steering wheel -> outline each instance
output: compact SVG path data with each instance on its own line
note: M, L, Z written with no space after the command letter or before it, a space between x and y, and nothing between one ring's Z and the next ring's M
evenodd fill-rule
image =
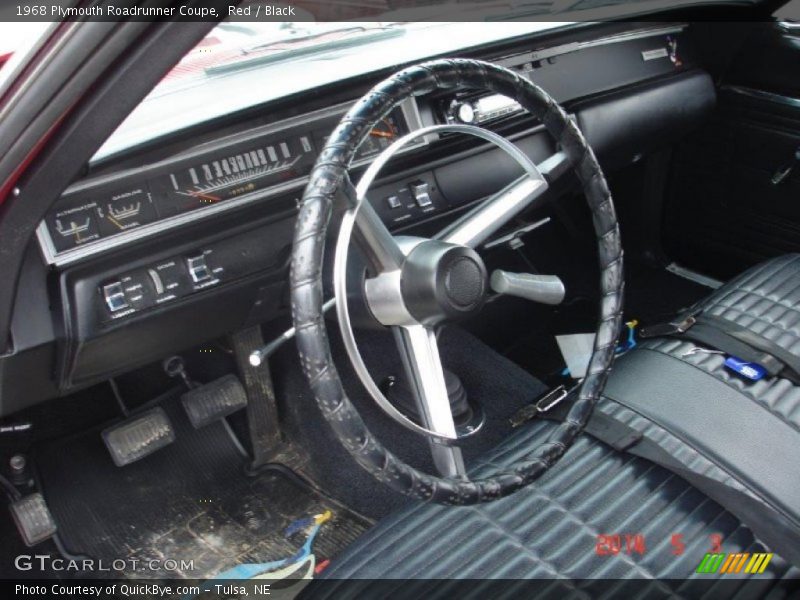
M623 264L619 229L609 189L595 156L577 126L545 91L509 69L481 61L456 59L432 61L404 69L377 85L357 102L341 120L318 157L305 190L296 224L291 265L291 302L301 366L322 413L339 440L360 466L392 489L420 500L460 506L497 500L535 481L564 454L588 421L611 368L622 319ZM547 440L515 464L481 479L469 479L465 471L449 402L434 328L450 320L477 315L483 304L488 284L487 270L475 249L512 217L542 196L551 180L572 168L579 180L592 213L601 270L600 315L591 359L576 399L566 417ZM524 168L525 176L478 205L431 239L393 237L365 198L367 189L382 165L404 145L438 127L476 135L502 148ZM488 90L512 98L544 124L560 149L538 167L508 140L485 129L463 125L438 126L417 131L395 141L372 163L356 188L346 174L358 146L383 117L406 98L444 89ZM324 316L322 270L327 228L335 204L345 211L339 237L334 268L337 312L346 348L357 374L383 409L408 428L428 436L439 475L425 473L397 458L371 433L344 390L332 358ZM383 395L367 373L355 346L345 296L345 261L352 231L365 255L371 275L362 287L374 319L392 329L420 409L422 426L403 416Z

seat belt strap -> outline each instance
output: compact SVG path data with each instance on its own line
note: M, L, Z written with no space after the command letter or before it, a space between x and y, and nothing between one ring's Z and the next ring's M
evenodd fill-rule
M640 332L640 338L663 337L672 337L691 340L749 362L755 363L763 367L770 376L779 375L800 386L800 359L776 344L726 319L715 316L695 313L686 316L678 321L647 327Z
M641 338L669 337L679 334L683 334L696 324L696 313L691 313L678 320L649 326L641 329L639 333Z
M699 319L702 324L718 329L733 338L769 356L774 357L776 361L784 364L781 375L792 380L796 383L800 382L800 358L774 342L752 331L719 316L703 314Z
M692 328L681 334L684 338L692 340L750 362L756 363L764 367L770 376L775 376L781 374L787 366L776 357L740 340L723 329L715 325L708 324L704 318L700 317Z

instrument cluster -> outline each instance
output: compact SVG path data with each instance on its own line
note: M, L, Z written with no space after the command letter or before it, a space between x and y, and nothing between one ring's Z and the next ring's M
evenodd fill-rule
M247 133L159 163L99 180L83 182L69 189L39 227L39 240L46 258L56 264L69 262L129 239L155 232L245 201L259 200L280 191L303 184L325 142L344 111L344 106ZM395 138L421 126L415 103L406 103L395 109L373 129L357 151L354 164L367 160L387 147Z

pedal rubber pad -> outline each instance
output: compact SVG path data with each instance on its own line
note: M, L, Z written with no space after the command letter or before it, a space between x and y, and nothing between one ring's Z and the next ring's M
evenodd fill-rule
M160 407L156 407L131 417L124 421L103 431L102 436L116 466L121 467L136 461L172 443L175 439L175 433L171 423L165 411Z
M230 374L206 384L195 388L185 393L181 398L185 410L194 428L199 429L215 421L231 414L247 406L247 396L244 388L237 376Z
M13 519L25 544L31 547L53 536L57 529L55 522L49 510L41 493L36 492L11 503L10 508Z

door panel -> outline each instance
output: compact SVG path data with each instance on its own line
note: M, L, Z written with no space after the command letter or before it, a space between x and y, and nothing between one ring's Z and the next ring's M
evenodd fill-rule
M708 124L676 149L666 211L665 244L670 257L685 265L724 279L763 259L788 252L800 252L800 161L795 155L800 148L800 38L774 24L765 25L756 30L733 61L718 92L718 111Z

